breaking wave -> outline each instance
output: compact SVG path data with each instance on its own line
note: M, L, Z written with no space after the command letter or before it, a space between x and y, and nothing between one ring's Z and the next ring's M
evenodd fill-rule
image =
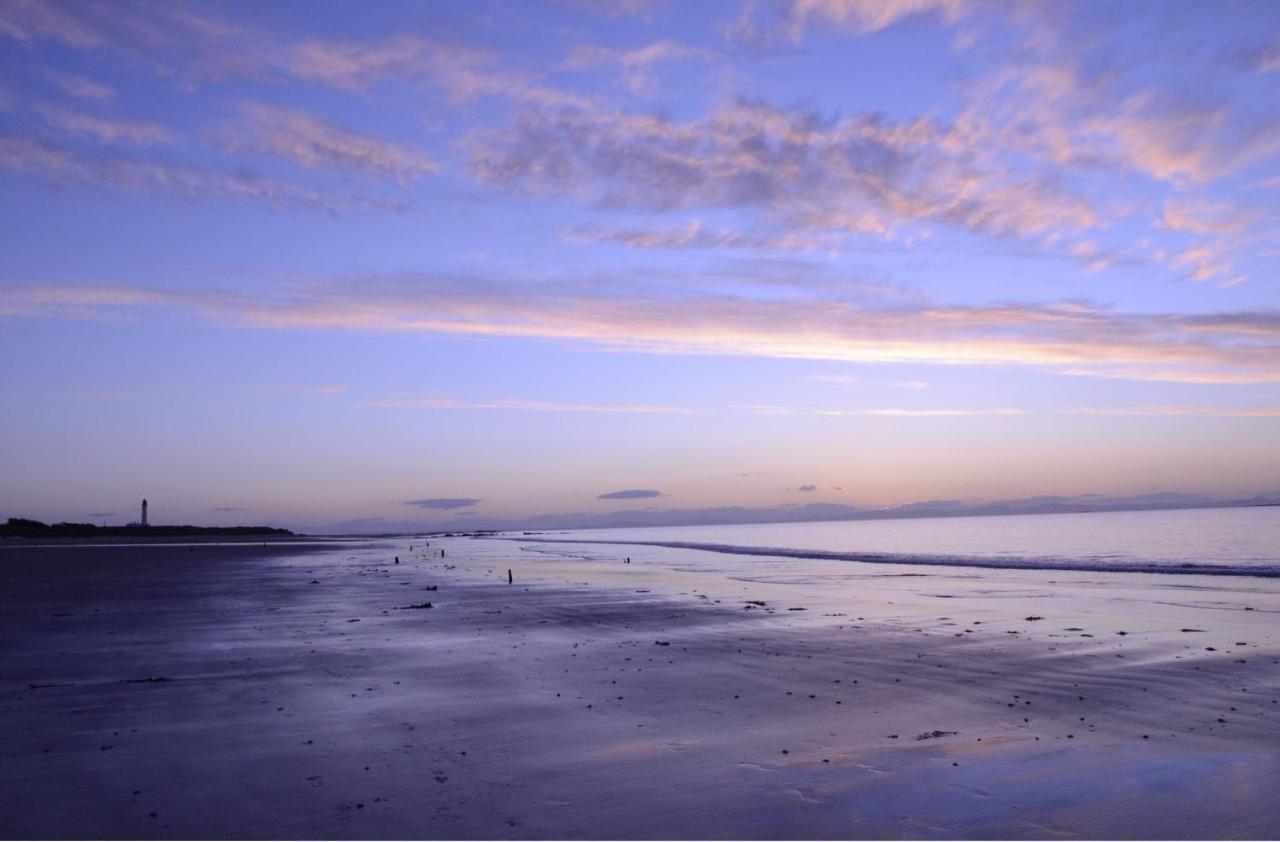
M838 551L675 541L651 541L604 539L543 538L494 536L524 543L636 546L709 552L736 555L828 560L871 564L1060 571L1280 578L1280 566L1272 563L1242 564L1206 563L1113 556L1085 558L990 556Z

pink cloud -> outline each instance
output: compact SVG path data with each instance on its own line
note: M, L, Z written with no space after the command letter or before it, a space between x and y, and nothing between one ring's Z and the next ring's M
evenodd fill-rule
M256 104L243 106L241 122L226 128L223 140L237 151L282 157L304 167L332 167L394 177L402 181L412 180L438 169L436 162L423 152L410 146L372 137L345 129L299 110Z
M125 143L137 146L165 145L174 143L177 139L173 132L159 124L143 121L112 119L103 118L51 105L40 105L38 110L48 123L66 132L91 137L103 144Z
M688 207L759 207L801 226L857 231L887 238L896 227L928 221L1001 236L1046 237L1088 229L1097 223L1094 213L1082 199L1041 178L1024 176L992 166L975 166L968 152L949 150L950 129L924 117L895 122L877 114L861 114L833 121L809 112L739 101L699 119L685 122L592 109L522 112L507 130L477 134L470 141L475 176L500 188L541 194L566 193L607 205L664 209Z
M615 293L609 297L589 297L564 289L474 279L400 276L298 285L269 295L242 292L126 290L85 287L29 287L4 292L0 306L9 315L104 315L120 308L159 307L273 329L310 329L447 333L528 338L576 343L618 352L737 355L866 363L1037 367L1073 375L1189 382L1280 382L1280 314L1269 312L1194 316L1126 313L1080 305L1009 305L975 307L929 304L869 308L845 301L752 299L724 296L670 299Z
M77 74L65 73L47 69L46 76L59 90L68 95L78 99L97 102L106 102L114 99L117 95L115 90L109 86Z
M253 174L242 170L228 171L190 166L112 152L94 154L28 137L0 135L0 168L44 179L53 183L112 189L193 199L222 199L263 201L280 206L304 207L332 212L346 212L354 210L398 210L400 205L380 199L322 191L290 181Z
M868 35L887 28L902 20L923 15L933 15L945 23L954 23L966 15L970 4L964 0L778 0L774 2L751 0L745 4L737 18L725 27L725 34L733 41L748 47L768 49L779 43L798 43L812 28L858 35Z

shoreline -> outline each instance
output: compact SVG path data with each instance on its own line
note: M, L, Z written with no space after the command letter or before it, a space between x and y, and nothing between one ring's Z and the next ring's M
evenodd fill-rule
M486 540L504 540L531 543L635 547L645 547L715 553L737 556L855 562L861 564L912 566L953 569L1012 570L1164 575L1230 577L1280 579L1280 569L1221 564L1139 563L1108 564L1042 557L1031 559L1000 559L978 556L938 556L926 554L856 552L778 547L733 545L677 541L646 541L642 540L481 536Z
M167 535L160 534L153 536L97 536L75 537L0 537L0 550L49 547L143 546L154 546L218 544L256 545L269 544L294 544L298 545L342 543L349 540L339 536L281 535L244 536L234 535ZM369 543L377 539L358 539Z
M1255 579L1246 590L1169 575L1161 585L1022 571L950 571L944 576L861 570L836 585L737 578L607 557L567 558L459 538L345 544L303 554L252 546L203 565L196 551L67 549L53 566L0 565L10 600L0 624L0 705L8 760L0 777L9 838L1042 838L1049 836L1172 838L1268 837L1280 833L1280 648L1269 626L1280 607L1280 586Z

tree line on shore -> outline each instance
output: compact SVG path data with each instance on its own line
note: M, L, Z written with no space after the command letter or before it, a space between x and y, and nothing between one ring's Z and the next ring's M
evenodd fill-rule
M201 535L252 536L289 536L294 534L288 529L258 526L205 527L189 525L157 525L99 526L94 524L61 522L53 524L47 524L37 520L11 517L0 528L0 538L52 538L174 536Z

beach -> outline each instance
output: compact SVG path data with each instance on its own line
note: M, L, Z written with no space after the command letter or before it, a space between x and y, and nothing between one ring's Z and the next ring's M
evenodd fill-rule
M1280 581L1274 579L825 563L825 578L763 581L626 559L625 547L556 554L528 543L454 537L290 544L0 548L5 600L0 625L0 726L5 760L0 775L4 838L1265 838L1280 835Z

